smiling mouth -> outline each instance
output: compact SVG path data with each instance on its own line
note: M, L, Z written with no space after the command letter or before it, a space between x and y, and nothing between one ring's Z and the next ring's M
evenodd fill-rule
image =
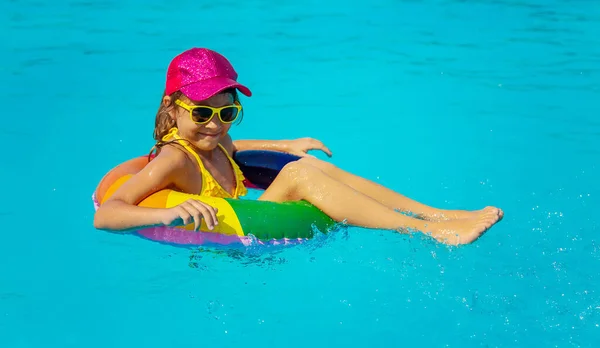
M201 135L209 137L216 137L220 135L220 133L213 134L209 133L198 133Z

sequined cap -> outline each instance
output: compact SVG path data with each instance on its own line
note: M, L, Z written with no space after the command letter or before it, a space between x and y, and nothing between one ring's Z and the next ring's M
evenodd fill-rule
M171 62L168 68L165 93L170 94L179 90L187 97L194 101L205 100L226 89L234 87L247 96L251 96L251 91L243 85L237 82L238 75L228 60L222 55L214 51L204 48L192 48L176 56Z

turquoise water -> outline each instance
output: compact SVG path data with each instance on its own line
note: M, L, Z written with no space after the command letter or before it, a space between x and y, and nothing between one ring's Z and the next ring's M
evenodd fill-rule
M598 236L600 124L600 7L595 1L377 1L359 4L339 1L282 3L263 1L201 3L189 1L165 3L137 1L56 2L10 1L2 2L1 86L3 155L0 178L4 185L0 203L0 347L265 346L313 347L466 346L597 346L600 339L600 241ZM474 244L454 249L414 236L351 228L305 246L259 254L220 253L179 248L94 230L91 194L104 173L119 162L148 152L168 61L177 53L192 46L209 47L227 55L255 96L244 99L245 121L231 132L234 138L272 138L317 137L333 150L332 163L436 207L476 209L493 204L505 210L505 219Z

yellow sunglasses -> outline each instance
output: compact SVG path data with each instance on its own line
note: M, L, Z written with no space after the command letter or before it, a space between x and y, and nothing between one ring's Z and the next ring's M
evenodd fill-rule
M214 115L217 114L221 122L227 124L234 122L238 117L243 107L237 102L231 105L215 108L215 107L200 105L188 105L177 99L175 103L190 112L190 117L193 122L200 125L210 122Z

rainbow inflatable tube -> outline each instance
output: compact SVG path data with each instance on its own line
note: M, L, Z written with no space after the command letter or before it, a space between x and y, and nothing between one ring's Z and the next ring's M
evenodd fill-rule
M249 246L254 244L263 245L280 245L295 244L312 238L316 232L326 233L335 226L335 221L329 217L316 207L305 201L279 203L246 199L215 198L183 193L168 189L152 194L139 203L139 206L159 208L168 208L178 205L191 198L204 202L218 209L217 216L219 223L213 230L208 230L204 221L199 231L193 231L194 223L178 226L158 226L141 229L134 232L145 238L159 242L178 245L208 245ZM243 172L246 179L245 183L248 188L263 190L269 186L284 165L300 157L278 152L253 150L236 153L234 159ZM103 203L124 183L148 163L147 157L143 156L126 161L109 171L101 180L92 196L96 210Z

